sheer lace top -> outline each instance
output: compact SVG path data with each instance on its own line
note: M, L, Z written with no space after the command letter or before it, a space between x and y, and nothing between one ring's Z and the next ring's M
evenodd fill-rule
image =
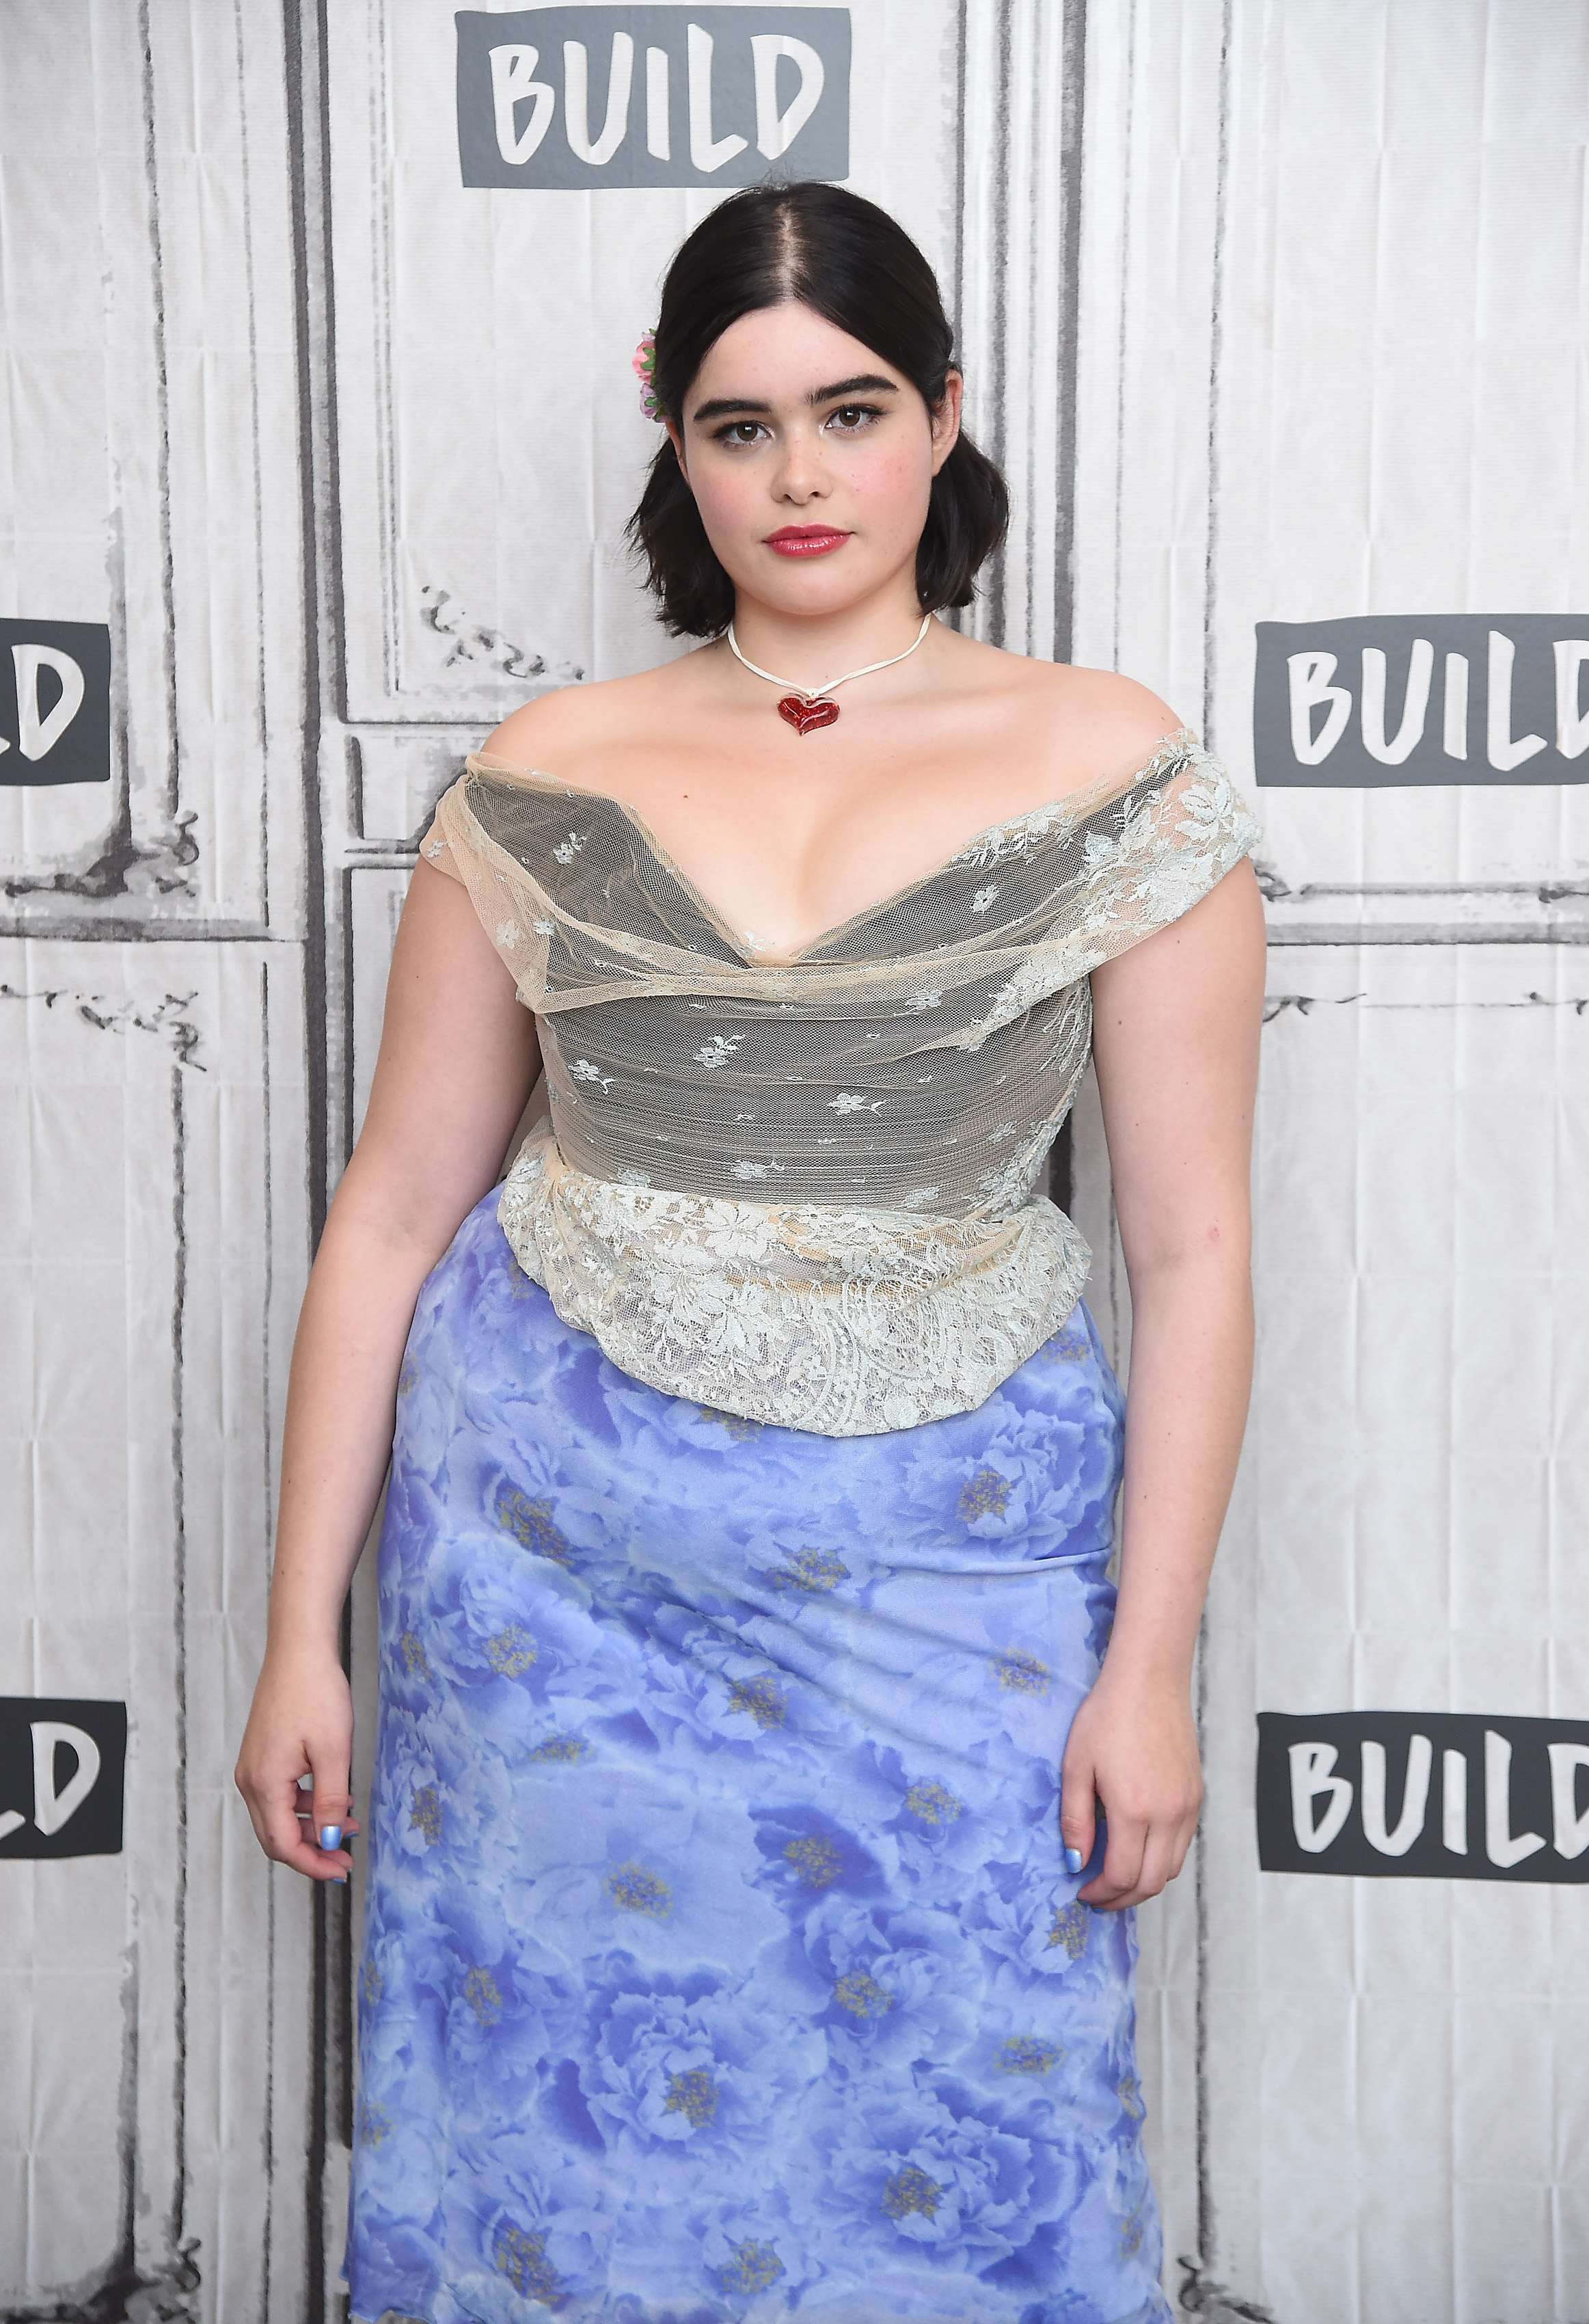
M1180 916L1252 847L1257 830L1222 770L1183 729L1135 770L982 831L938 868L777 961L733 932L625 805L482 754L441 801L423 853L464 882L485 929L541 1023L548 1120L509 1176L501 1214L519 1261L622 1367L657 1385L749 1416L842 1434L907 1425L978 1403L1063 1320L1085 1277L1086 1250L1073 1226L1033 1191L1089 1053L1089 971Z

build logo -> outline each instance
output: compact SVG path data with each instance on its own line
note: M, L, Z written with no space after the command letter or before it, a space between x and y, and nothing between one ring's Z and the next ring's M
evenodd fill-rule
M1581 615L1375 615L1304 623L1259 622L1253 725L1256 776L1260 785L1317 788L1376 788L1401 785L1528 785L1589 782L1589 621Z
M1374 1877L1438 1877L1539 1883L1589 1883L1589 1722L1535 1718L1361 1711L1306 1717L1260 1713L1256 1799L1260 1860L1263 1870Z
M462 182L473 187L549 189L743 185L769 178L840 180L849 171L850 20L848 9L738 6L587 5L457 14L457 117Z

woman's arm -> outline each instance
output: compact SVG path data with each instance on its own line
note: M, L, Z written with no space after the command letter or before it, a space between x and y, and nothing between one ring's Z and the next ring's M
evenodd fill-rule
M492 1184L539 1065L535 1022L482 931L464 887L420 860L409 893L394 950L381 1047L365 1123L330 1210L301 1312L290 1373L267 1649L235 1775L265 1853L316 1877L341 1878L351 1861L344 1850L323 1852L299 1831L298 1777L313 1774L312 1834L328 1823L356 1831L350 1818L351 1699L337 1650L341 1609L387 1472L393 1433L397 1378L419 1288L469 1211Z
M1133 1311L1118 1606L1102 1671L1071 1726L1061 1775L1061 1837L1085 1863L1093 1852L1095 1793L1106 1813L1108 1840L1102 1870L1079 1895L1088 1904L1118 1909L1155 1895L1179 1872L1195 1830L1203 1791L1189 1684L1206 1587L1239 1454L1250 1393L1253 1335L1250 1277L1250 1151L1264 972L1263 912L1251 865L1243 862L1182 918L1094 973L1095 1056Z

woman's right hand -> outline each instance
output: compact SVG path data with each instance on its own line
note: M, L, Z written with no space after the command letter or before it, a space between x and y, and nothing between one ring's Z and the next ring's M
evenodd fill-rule
M344 1838L359 1831L349 1790L353 1719L349 1683L334 1652L280 1651L271 1648L262 1671L234 1775L265 1855L319 1881L344 1881L353 1862L344 1846L321 1849L318 1834L334 1825ZM299 1778L308 1774L313 1779L313 1798L299 1790Z

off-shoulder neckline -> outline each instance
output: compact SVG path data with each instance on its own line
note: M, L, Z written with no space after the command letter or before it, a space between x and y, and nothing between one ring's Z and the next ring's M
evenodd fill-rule
M742 937L663 844L639 810L614 795L482 751L467 754L465 770L522 779L562 796L592 800L616 809L635 829L650 854L685 894L746 967L778 970L800 966L853 929L901 904L989 842L999 842L1025 830L1040 830L1046 836L1051 817L1064 817L1072 828L1088 813L1138 787L1199 747L1195 733L1184 725L1162 738L1146 758L1128 772L1097 778L1058 798L980 828L934 866L835 925L818 932L793 953L746 952Z

